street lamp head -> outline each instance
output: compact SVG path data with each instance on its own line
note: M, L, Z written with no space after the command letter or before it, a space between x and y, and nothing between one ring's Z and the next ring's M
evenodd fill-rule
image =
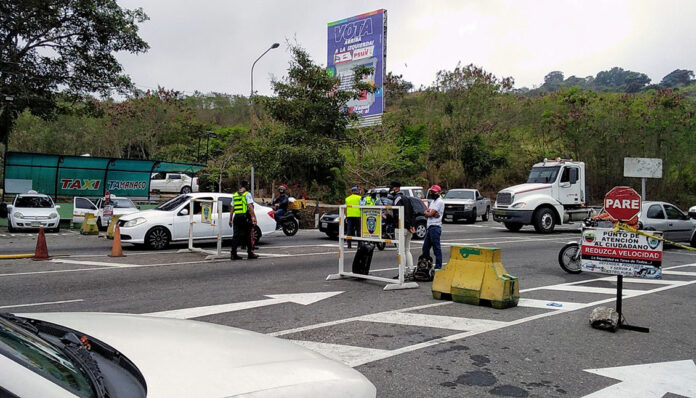
M271 47L271 49L274 49L279 47L280 46L279 43L273 43Z

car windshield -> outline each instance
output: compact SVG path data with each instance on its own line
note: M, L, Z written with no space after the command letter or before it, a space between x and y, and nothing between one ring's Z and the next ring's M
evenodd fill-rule
M424 199L425 197L425 195L422 189L414 189L413 192L413 196L419 199Z
M551 167L533 167L530 172L527 183L547 183L554 182L558 175L561 166L553 166Z
M177 208L188 200L189 200L190 196L188 195L180 195L160 205L155 208L156 210L169 211L175 210Z
M15 207L20 208L53 208L53 203L51 199L47 197L35 196L21 196L17 198L15 203Z
M35 334L30 333L5 319L0 317L0 354L9 358L80 397L95 397L94 391L87 375L83 372L81 367L70 360L63 352Z
M475 199L475 195L473 191L464 191L450 190L446 195L446 199L471 199L471 200Z
M131 200L126 198L118 198L114 199L111 199L110 202L114 208L135 208L135 206ZM102 202L103 206L107 202Z

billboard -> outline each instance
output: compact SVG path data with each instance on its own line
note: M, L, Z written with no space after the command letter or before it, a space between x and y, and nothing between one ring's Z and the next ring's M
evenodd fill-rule
M365 93L358 99L349 101L347 105L348 111L359 116L361 126L380 124L384 106L383 78L385 74L387 14L386 10L382 9L333 22L328 23L327 70L330 75L339 78L341 90L351 90L355 67L365 65L374 68L373 74L364 77L363 81L373 84L376 88L374 93Z

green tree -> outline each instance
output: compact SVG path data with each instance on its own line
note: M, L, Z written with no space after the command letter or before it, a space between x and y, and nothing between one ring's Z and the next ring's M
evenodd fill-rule
M262 102L270 117L284 126L284 130L279 134L274 134L262 145L270 147L265 150L266 156L281 160L284 166L282 174L275 177L306 184L316 181L320 185L328 185L335 176L334 168L342 168L343 159L338 150L340 142L345 142L347 137L346 133L350 123L356 120L356 116L347 112L346 103L351 99L357 98L364 92L374 92L374 87L361 79L370 73L370 67L355 67L353 80L354 91L339 90L339 79L331 76L320 66L315 64L304 49L296 46L290 48L292 56L287 78L271 83L276 96L263 98ZM263 164L256 163L263 169Z
M124 91L132 87L131 81L124 73L113 53L121 51L136 53L147 51L149 45L138 36L138 24L148 19L142 9L129 10L121 8L115 0L3 0L0 4L0 140L6 145L13 123L20 112L28 108L36 115L50 116L56 102L56 93L61 90L72 95L81 95L96 92L107 94L113 89Z
M690 84L694 78L694 71L688 70L676 69L664 77L660 83L661 86L670 88L680 86L686 86Z

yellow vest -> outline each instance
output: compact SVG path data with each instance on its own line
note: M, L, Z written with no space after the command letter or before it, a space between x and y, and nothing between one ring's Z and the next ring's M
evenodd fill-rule
M348 196L345 201L346 205L353 205L357 206L361 203L360 202L361 197L360 196L356 194L351 194L353 195ZM349 217L359 217L361 216L361 212L359 208L348 208L347 211L346 216Z

